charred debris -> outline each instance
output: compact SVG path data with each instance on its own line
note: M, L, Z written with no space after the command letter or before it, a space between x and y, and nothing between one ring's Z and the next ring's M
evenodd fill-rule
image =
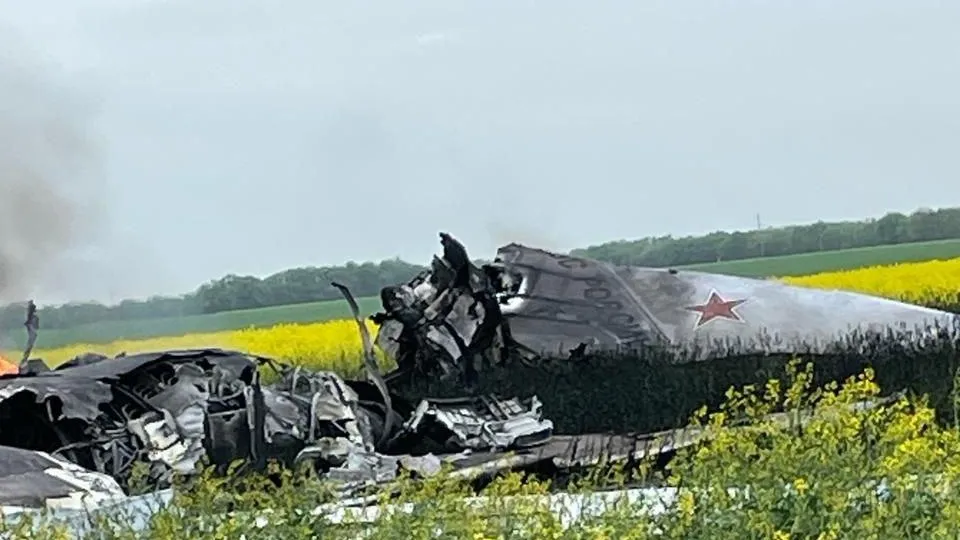
M136 466L147 469L149 486L168 487L177 475L194 475L203 461L224 472L239 460L246 471L263 471L272 460L288 467L306 465L340 484L347 494L394 478L402 469L421 475L435 474L446 463L462 476L480 476L502 470L536 466L554 469L595 463L609 454L625 457L652 451L654 438L556 436L537 396L504 398L469 392L480 362L501 363L508 354L509 334L498 313L497 291L504 278L493 266L480 269L470 263L462 244L442 233L443 256L434 258L431 269L408 284L384 289L382 296L385 311L374 316L379 322L394 321L377 339L398 362L397 370L381 376L373 352L373 343L350 291L338 284L354 312L363 341L365 380L347 380L332 372L312 371L263 357L222 349L177 350L109 357L87 352L53 369L31 355L40 327L34 303L30 301L25 326L29 337L18 374L0 377L0 501L3 505L42 506L53 500L73 500L84 494L102 498L128 491ZM412 401L393 394L393 386L414 377L463 378L464 397Z

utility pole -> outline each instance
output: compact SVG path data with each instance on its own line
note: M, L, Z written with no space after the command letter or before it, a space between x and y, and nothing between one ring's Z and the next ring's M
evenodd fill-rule
M757 230L757 234L760 250L760 257L765 256L765 241L762 230L762 224L759 212L756 215Z

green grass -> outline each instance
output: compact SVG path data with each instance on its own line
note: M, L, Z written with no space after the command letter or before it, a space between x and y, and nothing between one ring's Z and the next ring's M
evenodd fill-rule
M250 327L267 327L281 323L315 322L350 317L350 311L345 301L337 300L184 317L96 323L65 329L42 329L37 348L50 348L76 343L105 343L120 339L135 339L232 330ZM960 257L960 239L821 252L795 255L692 265L681 268L749 277L792 276L884 264ZM378 297L358 298L362 314L370 314L380 309ZM25 336L17 334L5 336L8 348L22 348Z
M949 259L960 257L960 239L946 240L819 252L776 257L759 258L691 265L680 267L687 269L757 278L807 275L825 272L858 268L869 266L940 259Z

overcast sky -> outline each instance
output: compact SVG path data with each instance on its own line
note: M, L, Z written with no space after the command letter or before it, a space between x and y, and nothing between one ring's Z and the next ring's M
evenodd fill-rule
M394 257L425 263L438 248L437 231L458 235L475 257L490 257L501 243L519 241L562 250L623 238L752 228L758 212L764 225L856 218L960 203L960 2L900 1L553 1L89 0L0 0L0 56L8 83L29 78L18 98L59 121L82 144L84 156L47 174L49 184L73 191L69 210L49 208L45 222L59 221L61 237L43 255L51 263L5 294L34 294L40 301L109 300L186 291L228 273L263 275L294 266L337 264Z

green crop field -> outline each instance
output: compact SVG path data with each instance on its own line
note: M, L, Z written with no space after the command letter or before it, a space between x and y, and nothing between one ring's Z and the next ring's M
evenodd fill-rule
M960 239L946 240L882 246L844 250L817 252L777 257L770 257L691 265L683 268L750 277L778 277L808 275L825 272L904 262L911 262L960 257Z
M349 308L343 300L337 300L174 318L107 322L84 325L67 329L46 329L41 331L37 347L48 348L77 343L105 343L120 339L136 339L230 330L252 327L267 327L281 323L315 322L350 317ZM892 263L960 257L960 240L939 241L824 252L693 265L684 268L751 277L805 275L829 271ZM362 312L367 315L380 309L378 297L358 298ZM7 348L22 347L25 335L5 335Z

